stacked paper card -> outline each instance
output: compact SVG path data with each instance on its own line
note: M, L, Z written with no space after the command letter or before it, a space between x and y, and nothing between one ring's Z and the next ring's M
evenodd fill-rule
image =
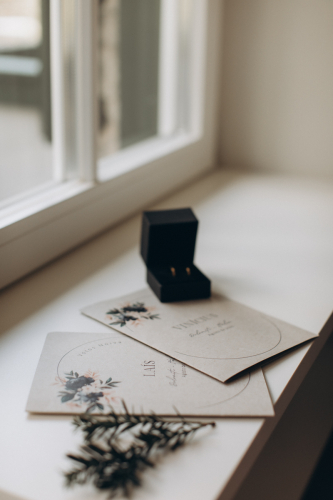
M174 415L178 412L185 416L269 416L275 414L260 363L297 345L313 339L315 335L220 296L213 296L209 299L197 301L162 304L149 289L145 290L117 299L98 303L83 309L84 314L109 326L112 330L106 334L83 333L50 333L47 337L33 383L27 406L27 411L42 413L108 413L111 405L115 411L123 411L122 400L134 412L142 414L153 412L162 415Z

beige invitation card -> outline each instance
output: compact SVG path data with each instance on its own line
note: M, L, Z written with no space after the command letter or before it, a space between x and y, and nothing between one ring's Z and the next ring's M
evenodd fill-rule
M175 415L177 410L182 416L208 416L212 417L233 416L270 416L274 414L271 400L261 368L247 374L225 385L174 359L116 332L103 334L85 333L48 333L35 375L26 408L28 412L75 414L87 412L102 414L110 411L110 407L119 412L123 412L122 400L130 410L140 414L154 412L160 415Z
M316 335L217 295L207 299L187 302L161 303L149 288L115 300L104 301L84 308L82 313L107 325L212 377L224 382L246 369L264 360L315 337Z

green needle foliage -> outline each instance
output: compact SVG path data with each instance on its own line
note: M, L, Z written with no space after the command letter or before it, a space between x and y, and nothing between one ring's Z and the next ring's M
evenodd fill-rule
M70 454L66 456L76 463L76 467L65 473L66 485L84 484L90 481L100 490L109 491L111 498L121 493L128 497L134 487L140 485L142 471L148 467L153 467L160 452L173 451L186 443L198 429L208 426L215 426L215 422L205 423L187 421L179 415L178 421L166 420L155 415L141 416L130 414L123 402L125 414L117 414L112 410L108 415L96 416L89 414L75 417L73 422L76 427L81 429L84 435L84 443L80 448L80 454Z

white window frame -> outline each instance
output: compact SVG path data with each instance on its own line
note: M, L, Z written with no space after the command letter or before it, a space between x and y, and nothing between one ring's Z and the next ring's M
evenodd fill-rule
M101 161L97 173L96 144L95 72L96 57L93 50L97 23L97 0L75 0L77 4L78 21L77 82L77 147L80 172L78 180L60 182L47 190L0 210L0 288L4 287L141 209L146 208L155 201L216 166L217 162L218 123L223 2L219 0L195 0L193 38L191 46L190 69L191 88L190 103L191 116L189 130L173 136L154 138L142 142ZM63 79L59 78L57 84L53 82L52 93L54 144L58 161L56 171L57 181L63 180L64 122ZM53 28L61 21L60 0L51 0L51 25L52 62L61 76L61 61L59 47L61 32ZM163 120L159 119L161 132L170 128L170 115Z

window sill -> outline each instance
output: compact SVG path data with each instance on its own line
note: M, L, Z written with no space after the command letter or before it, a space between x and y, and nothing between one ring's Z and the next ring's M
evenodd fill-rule
M232 299L312 331L319 331L331 310L333 237L330 230L333 199L333 185L281 176L245 175L219 170L158 204L155 209L192 206L200 222L195 263L213 280L214 288ZM6 497L2 491L25 498L60 500L82 498L83 490L78 488L70 493L63 489L60 471L69 465L63 460L65 453L74 449L76 445L69 416L27 416L24 409L33 376L46 335L50 331L87 331L99 333L110 331L107 327L79 314L79 308L90 303L125 294L145 286L145 268L138 251L141 217L135 216L7 289L1 293L2 313L0 344L0 362L4 402L7 406L0 418L2 427L8 430L1 437L1 450L6 458L0 471L0 496ZM274 429L274 419L219 419L215 430L161 463L157 471L148 471L142 488L134 498L188 500L216 499L229 500L234 497L247 473L251 474L252 466ZM291 399L293 389L288 383L308 350L306 346L275 361L265 368L265 374L274 402L284 394ZM325 437L326 428L317 428L310 452L303 454L307 462L306 469L294 460L301 477L295 475L294 482L299 489L310 473ZM13 452L13 431L16 443L25 442L19 454ZM280 449L290 451L289 443L281 441ZM263 429L266 424L272 426L265 434ZM322 293L317 301L317 289ZM22 472L17 482L17 470ZM330 415L316 412L320 417ZM41 480L31 481L36 476Z
M139 147L134 148L127 154L123 154L123 162L127 164L126 168L127 172L119 176L119 169L115 168L110 179L110 164L102 170L101 178L109 178L102 183L80 182L70 182L59 185L26 201L22 200L14 211L10 208L2 210L0 222L0 259L4 264L4 270L0 278L0 288L4 287L117 223L211 169L212 159L211 145L200 139L194 142L193 136L182 136L181 138L166 142L164 148L174 152L166 155L157 154L157 147L149 143L142 146L142 159L150 155L151 160L138 168L130 168L131 161L135 159L135 152ZM20 253L21 248L25 248L24 254ZM177 168L180 163L182 168Z

